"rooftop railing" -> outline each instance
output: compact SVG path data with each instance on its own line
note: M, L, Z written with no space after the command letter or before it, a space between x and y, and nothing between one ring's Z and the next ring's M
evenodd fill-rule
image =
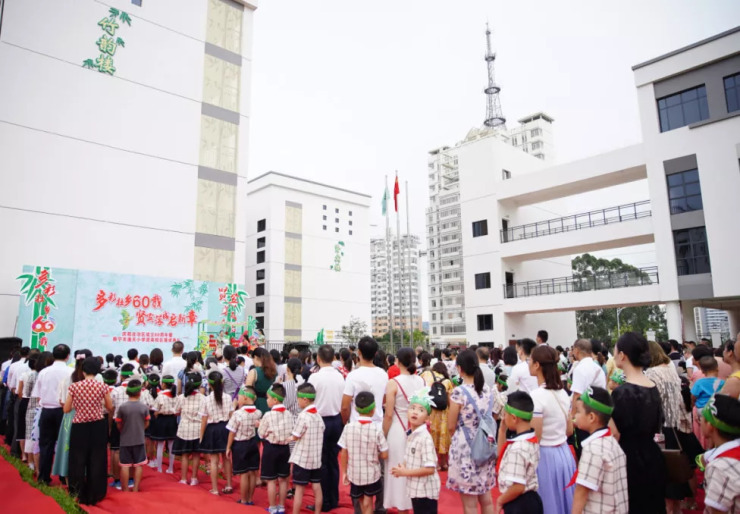
M599 290L641 286L659 283L658 267L645 267L634 271L601 273L589 276L575 277L564 277L523 282L503 285L504 298L515 298Z
M501 242L503 243L539 237L589 228L638 219L651 216L650 200L638 202L584 213L576 214L514 227L500 231Z

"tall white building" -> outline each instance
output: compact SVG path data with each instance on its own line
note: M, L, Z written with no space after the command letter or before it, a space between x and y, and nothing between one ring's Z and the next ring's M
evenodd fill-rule
M461 221L460 186L461 167L458 156L462 148L480 143L487 147L493 140L504 146L509 145L545 163L550 162L554 159L553 119L545 113L540 112L519 120L520 125L508 131L485 128L472 128L464 139L452 147L442 147L429 152L428 167L430 205L427 209L428 271L430 337L433 342L463 342L466 338L465 293L463 254L463 237ZM511 177L511 171L504 166L499 172L499 180L505 180ZM477 171L490 178L490 169L478 169L478 165L471 163ZM542 163L532 162L536 168ZM492 153L485 157L494 158Z
M25 264L122 273L244 283L246 223L245 210L250 104L253 20L258 0L119 0L97 1L5 0L0 11L0 156L0 239L6 249L0 257L0 335L11 335L18 310L18 284L15 279Z
M727 312L722 310L700 307L694 309L696 338L711 338L711 333L718 333L723 337L732 337L737 334L730 334L729 321L729 316Z
M247 224L246 289L251 297L247 303L247 313L255 317L259 328L263 328L268 341L273 343L307 341L315 341L319 331L324 330L325 343L341 342L340 331L354 317L370 326L370 276L369 195L343 189L275 172L268 172L249 181L246 214Z
M391 241L381 238L371 240L371 264L372 332L374 337L381 337L390 331L391 311L394 330L422 330L422 316L420 300L420 254L419 250L420 240L416 235L403 235L400 240L401 252L401 263L399 269L399 243L394 236ZM399 271L401 280L402 289L399 290ZM409 318L413 319L409 329Z
M736 263L740 245L736 232L736 197L740 187L740 27L633 67L644 142L632 146L553 167L495 138L485 138L454 148L455 192L444 193L443 199L455 194L455 220L462 232L461 254L464 277L466 338L470 343L499 342L533 335L540 327L550 331L552 344L570 344L575 336L574 312L578 310L665 304L669 338L680 340L697 340L693 309L698 306L726 310L731 335L740 331L740 271ZM655 242L657 266L626 273L603 273L583 278L572 277L570 258L581 253L624 248ZM584 197L594 192L609 193L613 187L634 182L644 187L645 199L629 203L611 202L593 210L577 211ZM606 193L589 197L608 198Z

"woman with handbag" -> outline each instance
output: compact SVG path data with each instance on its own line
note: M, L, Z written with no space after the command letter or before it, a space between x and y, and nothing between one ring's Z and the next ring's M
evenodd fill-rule
M690 405L687 412L681 392L681 382L675 367L671 360L658 343L650 340L649 349L651 360L650 367L645 371L645 375L655 384L659 392L664 416L662 431L664 437L666 453L677 451L685 455L685 459L681 458L679 464L675 464L669 467L669 482L666 489L666 506L669 513L678 513L680 509L680 500L689 497L695 496L696 484L695 477L688 480L672 475L671 471L677 471L679 466L684 468L685 475L694 475L691 471L696 467L695 459L698 454L703 453L701 445L692 431L692 423Z
M388 457L385 461L384 488L384 496L383 503L385 509L396 508L400 513L411 512L412 504L406 488L406 479L402 477L394 477L390 471L405 460L407 432L409 428L407 414L409 403L408 399L425 386L424 380L415 374L416 368L416 355L412 347L400 348L396 355L396 362L400 371L399 375L388 381L385 397L386 399L383 424L383 430L388 442Z
M534 411L531 423L540 444L540 459L537 470L539 486L538 492L541 496L545 514L569 514L572 508L574 488L568 486L576 470L576 462L566 440L573 432L573 424L568 413L570 409L570 399L562 384L558 367L559 358L556 350L546 345L535 346L529 359L530 374L536 378L540 387L530 392L534 405Z
M667 482L667 473L665 461L660 449L654 438L655 434L661 432L663 423L663 412L660 395L656 386L643 372L651 363L648 342L642 335L634 332L628 332L620 337L616 344L614 357L617 367L623 371L626 379L625 383L613 391L612 395L614 410L610 426L613 435L618 438L620 445L626 456L629 500L629 513L634 514L665 514L666 510L664 495Z

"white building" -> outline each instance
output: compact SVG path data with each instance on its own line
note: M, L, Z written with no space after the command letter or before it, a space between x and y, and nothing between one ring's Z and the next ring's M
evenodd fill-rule
M15 279L24 264L204 280L244 283L246 179L247 175L253 16L257 0L126 0L57 2L49 0L15 0L2 2L0 26L0 158L0 239L7 250L0 255L0 335L11 335L18 310L18 284Z
M340 342L340 327L348 324L351 317L358 318L370 327L370 255L369 210L371 196L275 172L268 172L249 181L246 214L247 221L246 290L251 296L247 304L247 313L257 318L258 328L264 328L267 340L272 343L306 341L314 341L323 328L326 343Z
M459 183L454 194L459 203L464 277L466 334L467 342L476 343L530 337L541 327L550 330L552 344L571 344L575 331L573 315L576 310L665 303L669 338L696 340L693 312L696 305L727 310L731 333L737 333L740 323L740 273L736 263L740 246L733 221L738 219L736 199L740 186L740 54L740 27L634 67L644 143L565 164L549 167L492 137L459 146L454 157L459 168ZM573 280L569 260L574 254L622 248L655 242L658 266L636 273L601 275L585 280ZM591 211L575 212L584 194L639 181L650 191L644 201L622 204L616 201Z
M730 334L729 321L729 317L727 312L722 310L700 307L694 309L696 338L707 338L711 339L712 333L719 333L722 338L733 337L737 334Z
M419 270L420 256L419 248L421 239L415 235L403 235L400 242L401 248L401 264L399 269L399 245L395 237L389 242L382 238L371 239L371 264L372 332L374 337L381 337L390 331L391 313L393 317L393 330L409 330L409 318L412 317L412 330L422 330L422 315L420 303L420 274ZM399 290L399 270L401 275L402 290ZM390 265L388 261L389 253L391 258ZM411 301L412 311L408 310ZM409 283L411 289L409 298ZM391 299L393 304L391 310Z
M520 126L507 131L484 128L470 130L464 140L451 147L442 147L429 152L428 164L430 205L427 209L428 271L430 335L432 342L463 342L466 338L465 293L463 258L464 240L461 227L460 178L462 172L458 157L462 148L479 144L486 147L495 141L502 145L511 145L521 153L528 153L542 162L527 159L535 169L554 159L554 147L552 125L553 119L545 113L540 112L519 120ZM492 163L481 162L469 163L473 168L467 172L481 173L490 179L490 170L484 167ZM509 166L502 166L499 180L510 178ZM493 154L487 153L485 159L494 158Z

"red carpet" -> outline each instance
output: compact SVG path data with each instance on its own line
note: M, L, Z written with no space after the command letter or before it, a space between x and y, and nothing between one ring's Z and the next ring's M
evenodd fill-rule
M61 513L63 511L53 499L34 488L22 480L18 471L7 461L0 456L0 494L2 511L7 513L14 512Z

